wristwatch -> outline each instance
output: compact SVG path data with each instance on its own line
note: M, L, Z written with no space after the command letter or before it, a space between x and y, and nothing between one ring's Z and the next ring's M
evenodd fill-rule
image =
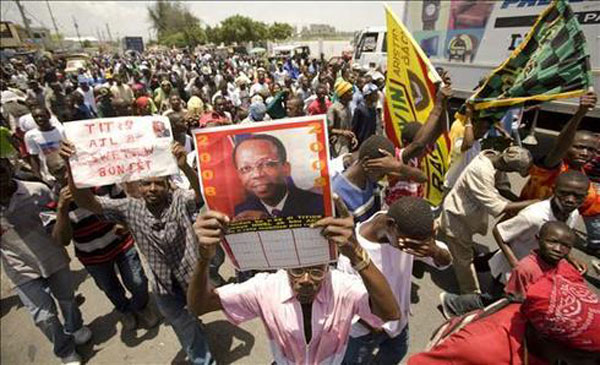
M422 14L423 30L435 30L435 24L439 17L439 13L440 5L441 0L423 0Z

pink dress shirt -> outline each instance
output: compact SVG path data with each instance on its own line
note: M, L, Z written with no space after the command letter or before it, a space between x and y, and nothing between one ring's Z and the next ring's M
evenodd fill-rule
M370 311L368 294L364 285L359 277L333 270L328 273L312 305L312 337L310 343L306 343L301 305L295 297L286 271L280 270L273 274L260 273L243 284L231 284L217 289L224 312L230 322L236 325L257 317L261 318L269 338L274 360L278 364L338 364L342 361L346 348L353 317L357 315L374 327L379 327L384 323Z

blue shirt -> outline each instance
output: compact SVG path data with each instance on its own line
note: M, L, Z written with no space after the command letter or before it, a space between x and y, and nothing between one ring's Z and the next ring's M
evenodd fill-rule
M332 184L333 191L341 198L353 215L357 222L361 222L365 221L381 209L381 205L378 186L370 181L367 181L367 187L363 190L352 183L342 174L337 174L333 177Z

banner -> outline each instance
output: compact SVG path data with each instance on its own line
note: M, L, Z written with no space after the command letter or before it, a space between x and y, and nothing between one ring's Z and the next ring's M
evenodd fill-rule
M321 234L321 230L308 227L321 218L333 215L332 193L328 166L329 150L325 115L308 117L283 119L271 122L194 130L200 180L204 201L209 209L219 211L229 216L231 220L223 245L226 252L235 266L241 270L303 267L328 263L337 260L336 249Z
M87 120L69 122L64 124L67 139L74 144L76 151L75 155L70 158L70 163L75 185L80 188L90 187L138 180L150 177L176 174L178 169L175 159L171 152L172 136L171 128L168 118L161 116L145 116L141 117L123 117Z
M499 119L510 106L526 103L531 105L556 99L576 97L586 92L592 84L592 78L589 53L587 47L585 37L575 15L565 0L555 0L538 18L524 40L502 64L492 72L485 82L470 99L474 103L475 109L480 117L492 116Z
M402 147L401 130L407 123L415 121L425 123L434 106L436 91L436 84L441 82L441 79L419 46L405 27L386 5L387 33L387 58L386 103L384 111L384 123L387 136L398 147ZM443 195L443 183L449 161L450 142L448 137L445 133L438 140L433 148L422 160L422 168L428 178L424 196L432 205L440 205Z

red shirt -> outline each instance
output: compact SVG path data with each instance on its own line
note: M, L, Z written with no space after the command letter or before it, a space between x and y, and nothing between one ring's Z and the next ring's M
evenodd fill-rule
M462 365L485 364L506 365L504 364L517 365L524 364L524 351L523 342L527 320L520 312L521 304L515 303L508 306L489 316L468 324L458 332L452 335L429 351L417 354L409 358L408 365L432 365L443 364ZM529 353L528 365L538 365L547 364L547 362L539 360Z
M325 103L323 104L317 99L312 102L308 107L307 109L308 115L315 115L326 114L328 109L332 104L333 103L326 98L325 99Z
M512 294L524 296L529 286L538 280L540 277L549 272L559 270L568 270L573 272L579 274L575 268L567 261L563 259L555 266L549 264L542 259L538 250L533 250L532 253L520 260L517 265L512 271L505 287L505 292L508 294Z

